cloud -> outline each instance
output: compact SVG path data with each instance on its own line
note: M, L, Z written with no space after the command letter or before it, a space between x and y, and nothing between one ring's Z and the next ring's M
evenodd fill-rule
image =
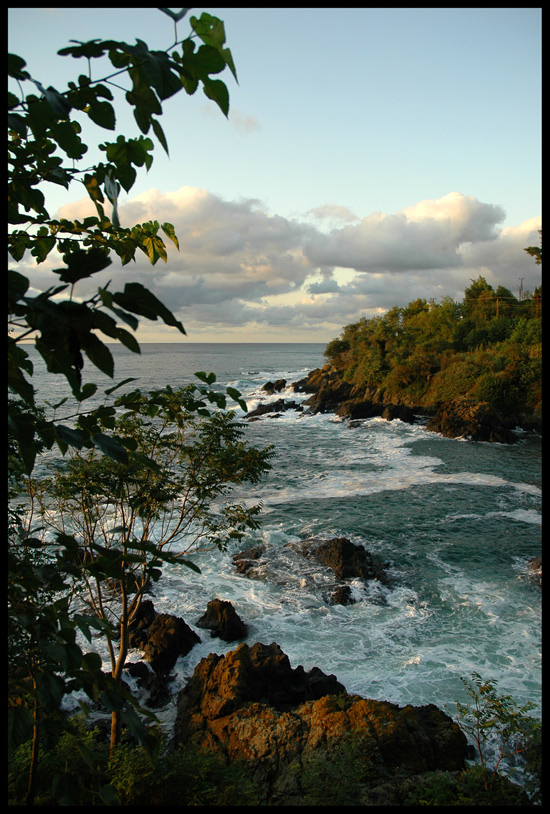
M216 339L222 330L237 340L245 335L291 341L293 337L325 342L339 334L343 326L364 316L373 316L395 305L403 306L418 297L439 299L446 294L460 300L466 287L481 274L492 284L517 289L518 277L525 277L525 289L537 285L540 270L522 248L539 243L540 218L534 218L516 227L499 228L505 215L501 207L455 192L433 200L424 200L395 213L374 212L359 220L345 207L329 204L313 208L308 215L340 224L326 232L307 220L291 219L270 213L261 201L252 198L229 201L204 189L184 187L164 194L153 188L119 205L121 223L128 226L151 219L173 223L180 242L180 252L168 242L168 262L151 266L141 253L124 268L115 261L102 273L79 283L79 296L86 297L112 278L111 291L121 290L126 282L137 280L149 288L177 315L196 342L203 338ZM60 258L51 256L31 273L35 290L54 284L50 270L61 265ZM79 219L94 212L90 200L64 206L59 215ZM169 330L161 328L163 338L170 340Z
M240 111L232 109L229 118L230 122L239 133L245 135L259 131L261 128L259 121L254 115L243 115Z
M452 268L462 265L462 258L459 249L462 244L471 241L495 240L498 236L497 225L505 219L505 212L501 207L482 203L472 196L464 196L456 191L436 200L425 200L392 215L376 212L362 219L359 224L332 230L329 234L316 239L306 246L306 254L311 262L326 265L347 267L366 272L395 272L425 269Z
M319 220L338 220L348 222L358 221L358 217L345 206L331 204L313 208L305 214L310 215Z

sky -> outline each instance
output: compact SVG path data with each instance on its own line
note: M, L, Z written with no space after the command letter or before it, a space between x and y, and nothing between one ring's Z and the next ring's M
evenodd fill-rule
M229 119L199 90L192 97L182 92L164 102L161 121L169 146L169 158L157 142L152 166L118 202L123 227L150 219L173 222L181 249L168 248L168 261L151 267L144 255L125 267L115 265L79 286L83 298L112 277L112 291L135 279L150 288L185 324L187 338L160 323L140 323L137 336L139 342L327 342L338 336L344 326L420 298L439 300L447 295L461 301L465 288L481 275L492 285L532 291L541 282L540 269L522 248L538 244L541 225L541 8L193 8L188 16L206 11L224 20L227 42L235 62L238 84L228 69L221 76L230 91ZM86 62L56 55L70 40L117 39L132 43L139 37L152 49L164 49L173 43L173 21L156 8L38 8L9 8L8 23L9 51L24 57L32 77L61 91L87 69ZM48 184L49 213L76 219L96 212L78 184L69 190ZM89 144L140 135L126 102L117 105L117 133L89 125ZM37 292L52 284L61 259L53 253L40 267L25 259L20 265ZM180 39L190 30L185 18L177 25ZM84 165L105 155L91 148ZM94 79L106 75L94 65ZM24 93L37 92L27 83Z

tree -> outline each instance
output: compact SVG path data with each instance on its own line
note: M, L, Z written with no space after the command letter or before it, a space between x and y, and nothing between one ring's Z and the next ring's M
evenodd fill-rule
M240 540L246 530L256 528L260 506L245 507L242 502L232 503L229 496L234 485L257 482L270 467L271 448L260 450L246 446L234 413L225 409L225 396L202 386L190 385L175 392L169 387L146 394L136 391L119 398L116 406L128 409L116 422L115 429L138 453L125 464L91 450L73 452L68 465L32 490L39 498L39 512L44 545L56 537L73 536L79 544L71 591L97 620L101 636L106 640L116 692L120 690L129 647L129 632L149 583L160 579L164 563L182 563L200 573L187 554L215 547L224 550L232 540ZM112 710L111 752L119 742L122 717L117 703ZM214 374L199 374L212 385ZM207 407L208 398L215 402L213 410Z
M519 707L511 696L498 694L495 680L483 680L478 672L473 672L470 679L461 679L473 703L468 705L457 701L458 724L474 741L479 757L485 789L489 791L494 783L503 760L526 753L539 743L541 722L526 714L534 708L532 702ZM495 753L492 771L488 768L491 745Z
M161 319L184 335L184 326L148 289L136 282L126 284L123 291L112 291L110 282L86 300L78 296L79 282L109 267L114 253L125 266L141 250L153 264L167 258L164 237L179 245L172 224L153 221L128 228L120 226L117 204L120 189L131 191L139 167L152 167L154 144L150 132L168 153L167 141L159 121L163 103L182 90L191 95L199 88L228 115L230 98L224 82L214 77L227 68L237 77L231 53L225 46L224 22L206 13L190 18L191 34L179 41L176 27L187 12L162 9L174 22L175 40L165 51L153 51L140 39L134 45L113 40L78 41L61 50L60 55L87 60L88 71L61 91L44 85L27 71L24 58L10 53L8 59L8 249L13 263L8 271L8 385L15 397L9 401L8 424L13 481L18 485L31 474L41 448L98 450L124 466L155 464L140 453L133 438L118 439L111 434L116 425L114 407L107 405L73 415L70 427L45 417L38 408L33 380L33 365L22 343L31 337L49 372L65 377L79 406L97 392L97 384L83 379L84 361L113 378L115 361L104 339L120 341L134 353L140 350L134 334L139 318ZM9 593L11 632L10 746L32 738L33 747L27 803L33 802L39 742L52 734L50 723L59 718L59 701L66 692L80 687L94 700L101 695L127 714L126 721L141 738L143 730L128 704L132 702L100 673L101 659L94 653L83 653L75 638L77 626L90 640L93 621L84 615L68 615L68 586L75 573L78 543L72 535L58 535L55 549L45 552L41 539L25 537L15 513L9 531ZM116 131L115 94L119 103L131 105L140 134L133 139L121 134L99 146L106 159L88 167L83 160L87 150L82 122L90 121L108 131ZM51 183L67 188L80 183L95 204L96 214L81 221L51 218L44 195ZM27 255L42 263L54 252L60 256L56 283L38 295L33 294L29 278L16 267ZM100 581L108 578L108 561L97 558L96 578ZM101 80L93 76L92 65L110 65Z
M78 300L78 282L110 266L113 252L126 265L140 250L154 263L167 259L164 237L179 245L172 224L152 221L129 228L120 227L116 203L121 187L127 192L134 186L137 167L151 168L154 145L150 130L168 153L167 141L159 121L163 102L183 90L192 95L200 84L205 94L228 116L229 94L223 81L212 78L227 68L237 77L230 49L225 47L224 22L208 14L190 18L191 35L178 41L177 24L188 10L160 9L174 19L175 42L164 51L153 51L140 39L133 45L113 40L76 42L58 53L88 62L88 75L82 74L63 91L45 87L25 69L25 60L10 53L7 73L21 94L8 93L9 172L8 177L8 249L14 262L20 262L28 252L40 264L55 250L64 264L53 271L60 283L32 296L28 277L12 267L8 273L8 380L10 389L30 407L34 407L33 366L21 342L31 336L50 373L65 375L76 401L82 402L96 392L96 384L83 381L84 358L108 376L114 376L113 357L101 336L121 342L137 354L140 348L133 334L119 323L136 330L139 318L160 319L185 334L184 326L148 289L136 282L126 284L123 291L111 291L110 283L86 300ZM97 445L103 452L127 460L127 448L114 438L106 438L89 411L86 423L78 419L76 429L39 419L30 412L23 416L11 410L8 414L9 426L27 471L31 472L40 442L50 448L56 443L64 454L68 446ZM121 135L100 145L106 160L82 169L81 162L88 149L78 117L83 115L109 132L116 129L113 88L118 94L121 82L128 81L124 99L131 107L141 135L134 139ZM68 189L73 183L81 184L95 205L97 215L81 221L51 218L43 190L50 182ZM111 69L100 80L92 77L93 60L107 60ZM39 92L24 94L23 86L29 83ZM104 210L107 201L113 206L110 219Z
M531 246L523 249L524 251L535 258L535 262L538 266L542 264L542 230L538 231L540 237L541 247L536 247Z

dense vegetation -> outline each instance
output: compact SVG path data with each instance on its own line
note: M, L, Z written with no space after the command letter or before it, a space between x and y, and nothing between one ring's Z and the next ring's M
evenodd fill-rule
M540 412L542 395L542 344L541 334L542 288L537 288L532 296L528 294L519 301L506 287L498 286L496 290L481 276L466 291L461 304L446 296L440 303L419 298L402 307L393 307L385 315L361 320L344 328L340 337L327 344L325 356L346 381L363 388L379 392L385 400L414 406L431 407L456 398L469 398L490 403L505 416L524 422L533 421Z

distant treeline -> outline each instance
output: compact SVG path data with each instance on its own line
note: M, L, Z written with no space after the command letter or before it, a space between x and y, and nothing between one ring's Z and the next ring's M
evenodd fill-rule
M534 415L539 411L542 397L542 340L541 336L542 288L523 295L520 302L506 287L500 286L495 290L481 275L466 291L462 303L445 296L440 303L419 298L402 307L393 307L385 315L361 320L344 328L340 337L327 344L325 355L344 380L358 386L379 391L386 401L430 407L459 397L489 402L504 415L515 417Z

